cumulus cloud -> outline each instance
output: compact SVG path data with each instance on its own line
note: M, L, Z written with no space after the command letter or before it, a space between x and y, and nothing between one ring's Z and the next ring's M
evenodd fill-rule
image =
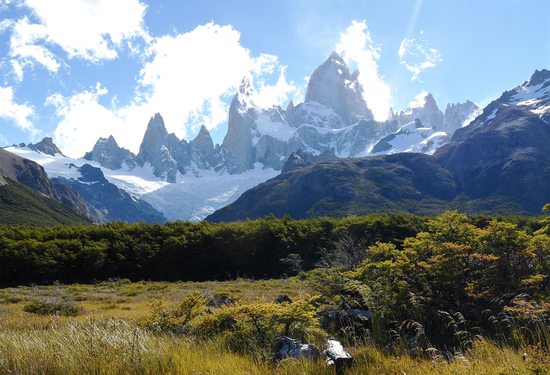
M8 86L9 87L0 87L0 119L4 119L12 122L21 129L28 132L34 137L39 132L33 125L30 118L33 116L34 112L33 108L27 104L20 104L15 102L13 88Z
M93 0L25 0L21 3L31 11L32 19L26 16L13 23L9 55L18 62L14 66L17 76L21 77L22 68L38 63L51 72L57 72L61 64L61 58L52 53L52 47L59 47L67 54L68 58L81 58L92 62L96 62L107 59L115 59L118 55L117 50L124 46L124 42L137 37L149 39L142 22L147 7L138 0Z
M340 35L340 39L336 47L336 51L339 52L347 63L355 64L360 72L359 80L363 87L364 91L364 97L376 120L385 121L389 114L391 103L391 92L389 86L380 75L378 68L378 61L380 57L380 49L374 45L368 29L366 21L355 21Z
M134 136L131 127L125 127L121 119L112 112L111 110L100 104L100 98L109 92L98 83L94 89L84 91L69 97L64 97L59 94L55 94L47 98L46 103L55 106L57 115L61 119L54 133L55 140L66 154L75 157L82 157L85 151L90 150L94 143L100 135L111 134L111 132L120 139ZM83 144L88 147L83 149Z
M424 33L422 30L418 38L411 38L407 37L403 39L398 50L398 54L401 64L405 66L407 70L413 73L411 80L418 80L421 73L427 69L436 67L442 60L441 54L437 49L428 47L424 37Z
M127 105L122 106L101 104L101 97L107 94L102 86L67 97L56 95L49 98L48 103L55 105L60 121L55 133L56 141L64 152L72 156L77 156L84 151L91 149L98 137L113 134L122 145L134 151L138 149L150 116L157 112L162 114L169 132L174 132L181 138L188 138L204 124L208 129L212 129L227 121L228 103L244 76L252 76L258 84L257 102L265 106L280 104L296 91L294 83L286 80L285 69L275 56L263 54L256 57L240 43L240 33L232 27L209 23L200 26L189 32L171 36L163 36L152 40L147 49L144 64L139 74L135 98ZM271 84L268 78L275 76L276 82Z

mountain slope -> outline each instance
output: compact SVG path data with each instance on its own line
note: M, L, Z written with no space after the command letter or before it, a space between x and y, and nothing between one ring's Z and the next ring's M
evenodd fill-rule
M54 184L49 180L43 168L39 165L29 160L20 157L0 148L0 224L17 224L40 225L89 223L85 218L87 211L81 198L70 189L58 191ZM62 202L68 206L64 206Z
M0 225L23 225L42 226L59 225L90 224L90 222L67 207L51 198L49 198L35 192L26 186L10 181L0 187Z
M127 192L106 179L101 169L91 165L85 160L78 160L69 158L59 153L54 155L38 152L28 147L10 147L0 152L17 154L19 159L25 160L30 159L28 163L45 165L45 169L39 166L42 170L44 179L46 179L54 192L51 196L62 203L71 202L71 197L78 197L80 202L81 210L86 210L86 216L95 222L100 223L111 221L120 221L137 222L141 221L152 222L162 222L166 220L163 215L141 199L134 198Z
M217 211L206 219L210 221L230 221L260 217L271 214L278 216L288 214L296 219L315 216L342 216L375 212L405 211L426 213L430 211L434 200L454 199L458 193L457 184L453 176L430 157L422 154L397 154L387 156L327 161L296 169L276 177L246 192L234 203Z

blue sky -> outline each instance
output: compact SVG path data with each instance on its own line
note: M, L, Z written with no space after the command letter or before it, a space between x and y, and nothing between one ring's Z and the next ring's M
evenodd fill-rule
M168 130L188 139L192 138L203 123L210 129L216 142L221 142L226 131L227 106L241 78L246 75L253 78L258 93L257 102L265 106L303 100L309 75L336 48L353 68L360 68L367 103L381 120L390 107L401 111L422 91L432 92L442 110L450 102L470 100L483 104L528 79L535 69L550 68L550 0L389 0L383 1L319 0L240 1L234 0L198 1L94 0L0 0L0 144L35 141L50 135L68 155L81 156L92 147L98 137L113 134L121 145L136 151L150 116L157 112L163 114Z

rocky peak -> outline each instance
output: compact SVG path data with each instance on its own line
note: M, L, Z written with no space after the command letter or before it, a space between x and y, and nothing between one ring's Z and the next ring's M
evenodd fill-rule
M250 78L245 76L242 80L236 93L232 101L231 106L239 110L240 113L244 114L250 110L255 108L254 97L256 93Z
M190 142L192 146L202 149L213 150L214 148L214 144L210 134L207 128L203 125L202 125L199 132L195 138Z
M309 82L305 102L316 102L334 110L344 121L347 124L355 123L361 119L369 119L373 117L363 97L363 89L358 80L359 73L355 72L353 76L350 73L346 64L342 58L337 52L333 52L326 61L315 70L312 75Z
M539 85L546 82L550 80L550 70L544 69L540 70L535 70L529 81L529 85L532 86Z
M60 149L56 146L51 137L45 137L39 142L35 144L29 144L27 147L35 151L50 155L55 156L56 154L63 155Z
M550 71L545 69L541 70L536 70L529 80L512 90L506 92L497 100L502 104L518 106L528 110L537 115L545 122L550 123Z
M155 158L164 144L168 135L162 116L157 112L149 121L147 128L138 153L138 160L142 163Z
M424 126L434 128L438 130L443 129L444 119L444 115L439 108L432 94L427 92L423 92L415 97L406 111L402 112L395 117L401 125L404 125L419 119Z
M295 105L292 99L291 99L287 106L286 110L287 112L292 111L295 107Z
M228 131L221 146L223 157L228 163L228 168L231 173L238 173L252 168L254 160L254 154L251 131L254 124L258 117L259 112L254 103L253 98L255 92L249 79L245 77L242 82L230 105L228 120Z
M150 120L138 153L137 158L138 163L143 166L146 162L152 166L155 175L164 179L169 182L175 182L177 171L177 164L170 153L177 150L169 150L168 145L176 147L178 145L176 135L168 134L162 116L157 112Z
M131 169L134 169L136 163L135 159L135 155L128 150L120 147L112 135L107 138L99 138L92 150L84 155L84 159L98 162L103 167L113 170L120 169L124 163Z
M438 111L439 111L439 108L432 94L428 92L424 99L425 101L424 108L429 110Z
M59 200L56 190L47 175L43 167L32 161L14 154L3 149L0 149L0 181L4 183L9 180L23 184L35 191L54 199Z
M480 109L478 105L469 100L465 101L467 102L461 103L449 103L446 108L444 117L444 122L443 126L441 130L445 131L448 135L452 136L452 135L456 130L468 125L479 113Z

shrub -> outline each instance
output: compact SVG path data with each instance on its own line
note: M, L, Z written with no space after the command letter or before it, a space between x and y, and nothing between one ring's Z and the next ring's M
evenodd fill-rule
M23 310L26 312L39 315L54 315L71 316L75 316L81 313L82 311L74 302L73 300L67 299L63 300L63 299L54 298L56 299L44 299L37 301L35 301L25 306L24 306Z

